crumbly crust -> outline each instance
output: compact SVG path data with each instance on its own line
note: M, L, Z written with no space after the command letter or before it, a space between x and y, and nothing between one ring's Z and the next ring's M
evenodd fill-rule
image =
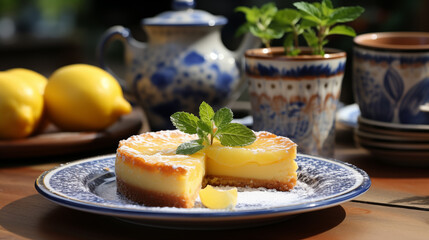
M117 191L124 196L129 199L140 204L143 204L147 206L163 206L167 207L190 208L194 206L195 197L189 198L184 198L183 196L179 196L153 191L146 190L123 181L118 175L117 177ZM205 176L203 182L203 186L209 184L215 186L223 186L248 187L257 188L262 187L270 189L275 189L279 191L287 191L292 189L296 184L296 177L292 178L287 182L241 178L222 176Z
M169 207L188 208L192 208L194 205L195 197L188 199L182 196L178 196L159 192L146 190L128 183L124 181L118 176L116 176L117 190L122 195L131 200L140 204L143 204L147 206L162 206Z
M215 186L225 186L246 187L257 188L262 187L270 189L275 189L279 191L288 191L292 189L296 185L296 181L297 181L296 177L291 177L290 181L284 182L273 180L268 180L254 179L242 178L226 176L214 176L206 175L203 182L203 186L207 185L207 184Z

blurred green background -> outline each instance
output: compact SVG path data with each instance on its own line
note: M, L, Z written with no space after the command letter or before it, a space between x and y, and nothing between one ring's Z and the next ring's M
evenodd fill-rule
M15 67L22 67L31 69L48 76L57 68L71 63L85 63L98 65L95 49L101 36L106 29L114 25L122 25L130 29L133 35L137 40L146 41L146 35L140 25L141 19L153 16L162 12L171 10L171 0L165 0L149 1L77 0L0 0L0 71ZM362 33L384 31L424 31L429 32L429 1L421 0L382 0L344 1L332 0L334 6L360 5L366 9L365 13L357 20L351 23L358 34ZM236 30L244 21L243 14L234 12L234 8L238 6L259 6L270 1L256 0L201 0L196 2L196 8L205 10L215 15L223 15L230 21L222 28L222 40L229 49L236 49L241 39L234 36ZM346 104L354 102L351 87L351 58L349 58L347 64L341 99ZM351 56L352 50L352 37L331 37L328 46L344 50ZM123 47L118 43L113 45L109 53L110 63L121 68ZM291 7L294 1L276 0L278 8Z

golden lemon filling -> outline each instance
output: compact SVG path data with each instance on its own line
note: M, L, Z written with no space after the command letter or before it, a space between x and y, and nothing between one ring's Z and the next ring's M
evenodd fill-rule
M176 130L147 133L134 136L120 142L117 154L115 166L119 192L134 201L152 206L192 207L202 185L227 185L245 187L263 187L286 191L293 188L296 183L296 171L298 167L294 160L296 156L296 144L284 137L280 137L266 132L256 132L257 139L253 144L243 147L225 147L216 141L211 145L192 155L183 155L175 154L175 150L180 144L197 138L197 136L183 133Z

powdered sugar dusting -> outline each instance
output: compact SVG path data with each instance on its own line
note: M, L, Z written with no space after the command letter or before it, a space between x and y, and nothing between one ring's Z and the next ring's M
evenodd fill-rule
M128 211L164 213L195 213L226 212L230 211L234 212L260 210L278 208L292 208L312 204L339 196L355 190L369 180L368 176L362 171L352 166L328 160L299 154L296 160L299 166L298 173L298 182L294 189L288 192L284 192L262 188L238 188L238 196L236 209L230 210L211 210L203 207L198 198L193 209L184 209L164 207L148 207L136 204L120 196L116 191L116 180L114 172L115 155L111 155L68 164L51 171L46 175L40 185L52 194L69 200L92 205L96 207L120 209Z

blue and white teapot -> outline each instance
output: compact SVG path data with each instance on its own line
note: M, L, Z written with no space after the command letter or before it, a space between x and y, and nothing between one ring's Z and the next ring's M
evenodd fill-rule
M244 80L241 69L241 60L246 49L259 47L260 41L253 36L247 35L238 49L233 52L227 49L222 43L220 33L221 27L227 23L227 18L220 16L216 16L201 10L193 9L195 1L183 0L177 0L173 2L173 11L164 12L152 18L142 19L142 25L148 36L148 43L139 42L132 37L129 29L119 26L114 26L107 30L99 43L97 53L100 62L100 66L113 73L105 64L104 59L105 52L109 44L115 40L121 40L125 46L125 79L117 78L123 88L126 96L131 96L135 102L142 106L149 120L151 128L156 130L172 128L169 116L177 111L183 111L198 113L198 108L201 102L205 101L215 108L221 107L237 97L241 92Z

